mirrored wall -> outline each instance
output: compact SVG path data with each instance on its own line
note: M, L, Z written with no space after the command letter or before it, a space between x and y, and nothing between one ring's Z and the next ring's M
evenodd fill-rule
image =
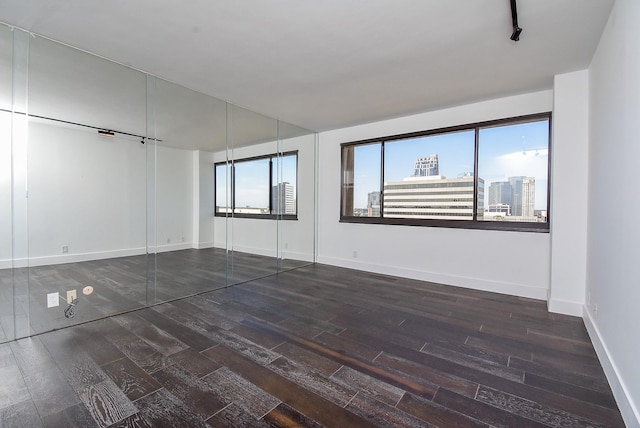
M315 262L316 186L316 134L155 77L9 26L0 25L0 342L39 333L260 278Z

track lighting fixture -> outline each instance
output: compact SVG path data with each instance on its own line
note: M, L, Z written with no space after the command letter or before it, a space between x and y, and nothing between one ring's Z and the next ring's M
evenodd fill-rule
M112 137L116 134L113 131L100 129L98 130L98 134L102 136L107 136Z
M519 38L522 31L522 28L519 27L518 22L517 11L516 0L510 0L511 8L512 22L513 30L512 34L509 38L513 41L519 41Z

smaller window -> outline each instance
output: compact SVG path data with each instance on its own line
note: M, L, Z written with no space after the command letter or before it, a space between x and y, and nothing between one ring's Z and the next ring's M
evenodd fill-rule
M215 215L251 218L297 219L297 151L236 160L215 164Z

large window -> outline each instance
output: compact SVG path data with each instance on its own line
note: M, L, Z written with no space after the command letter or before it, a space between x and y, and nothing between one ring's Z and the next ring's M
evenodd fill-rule
M297 219L297 152L283 153L219 163L215 163L215 216L225 216L232 214L236 217Z
M534 115L343 144L342 149L342 174L341 221L373 223L515 230L548 231L548 210L550 113Z

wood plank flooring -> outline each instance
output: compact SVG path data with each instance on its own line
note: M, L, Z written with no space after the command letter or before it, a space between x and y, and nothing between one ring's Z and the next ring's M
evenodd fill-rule
M326 266L312 265L215 291L0 345L0 426L53 427L240 427L301 426L357 427L361 426L518 427L624 427L622 419L581 319L548 313L544 302Z
M14 314L20 318L24 326L28 318L29 326L19 337L40 333L85 322L163 302L196 294L303 266L310 263L297 260L285 260L234 251L228 255L224 249L209 248L200 250L190 249L153 254L64 264L0 270L0 343L14 339ZM64 316L66 290L77 290L79 300L74 318L69 319ZM60 293L60 306L47 309L47 293ZM87 285L91 285L95 291L89 296L84 296L81 291ZM14 301L13 290L17 289L12 282L20 283L22 291Z

